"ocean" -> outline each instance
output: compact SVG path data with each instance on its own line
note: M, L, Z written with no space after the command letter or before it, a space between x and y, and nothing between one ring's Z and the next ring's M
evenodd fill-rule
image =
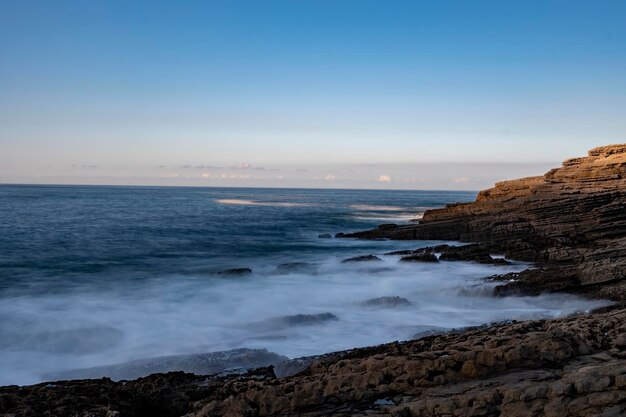
M420 216L426 209L475 198L474 192L146 187L64 186L2 186L0 193L0 385L36 383L52 373L159 356L221 351L240 348L263 348L291 358L412 338L418 334L513 319L553 317L598 307L603 303L560 294L525 297L494 298L490 295L494 284L483 280L484 276L522 270L530 266L516 261L508 266L482 265L468 262L398 263L399 257L384 253L442 243L433 241L364 241L322 238L318 235L367 229L382 223L405 223ZM368 305L365 301L384 296L407 299L403 306ZM344 258L375 254L383 261L341 263ZM251 274L218 274L233 268L250 268Z

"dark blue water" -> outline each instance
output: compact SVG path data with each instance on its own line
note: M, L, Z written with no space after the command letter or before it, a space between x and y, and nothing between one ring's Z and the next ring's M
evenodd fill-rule
M123 272L125 279L138 278L171 273L186 274L210 273L221 269L241 266L261 258L274 257L296 260L314 253L340 253L346 246L319 241L318 234L362 230L384 222L404 221L416 217L427 208L438 207L451 202L472 200L476 193L459 192L250 189L26 186L0 186L0 193L0 274L3 288L14 288L19 282L29 285L51 283L53 288L69 280L86 281L107 279L110 274Z
M429 265L398 264L398 257L382 255L387 251L428 245L434 242L361 241L317 238L319 234L360 230L390 222L401 223L419 217L425 209L473 199L476 193L462 192L126 187L0 186L0 384L37 382L48 372L121 362L132 359L171 354L218 351L242 347L264 348L293 357L408 338L424 329L457 327L510 318L559 315L588 306L578 299L559 296L494 299L488 295L493 284L483 282L482 276L522 269L524 265L501 267L452 262ZM403 296L412 302L411 308L374 310L362 307L363 300L384 296ZM314 325L286 325L276 318L292 315L332 313L338 319ZM379 255L384 261L367 264L341 264L343 258L372 253ZM250 268L254 273L244 276L221 276L214 273L231 268ZM276 266L288 262L308 262L306 269L282 270Z

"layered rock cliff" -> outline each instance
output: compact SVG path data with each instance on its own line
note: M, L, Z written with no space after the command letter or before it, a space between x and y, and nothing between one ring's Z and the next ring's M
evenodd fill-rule
M343 235L344 237L406 239L435 239L479 242L495 251L501 251L509 258L534 262L547 268L548 275L538 278L534 272L525 274L520 278L527 278L535 290L547 289L579 291L619 300L626 298L626 180L626 144L599 147L589 151L588 156L566 160L560 168L556 168L541 176L499 182L493 188L479 192L475 202L449 205L444 208L427 211L419 223L405 226L384 225L372 231ZM524 287L519 281L509 287ZM563 277L562 283L558 283L555 274ZM548 288L541 288L542 284L551 283Z

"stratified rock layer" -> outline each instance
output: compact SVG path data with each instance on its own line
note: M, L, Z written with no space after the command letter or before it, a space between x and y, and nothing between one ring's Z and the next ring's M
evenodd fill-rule
M522 281L510 286L522 291L563 290L587 292L593 295L620 300L626 299L626 168L626 144L600 147L589 151L588 156L566 160L561 168L554 169L542 176L499 182L492 188L479 193L475 202L449 205L444 208L426 211L420 223L403 226L386 225L370 231L344 235L341 237L405 239L433 239L481 242L494 250L503 252L508 258L530 261L558 268L558 274L549 269L548 274L526 286ZM543 280L550 283L544 289L541 285ZM562 275L562 280L555 279L555 275Z

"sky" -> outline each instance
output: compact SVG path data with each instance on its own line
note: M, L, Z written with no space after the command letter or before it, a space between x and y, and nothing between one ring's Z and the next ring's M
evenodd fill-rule
M501 179L541 174L564 159L581 155L594 146L626 142L626 2L620 1L309 0L199 1L59 1L0 0L0 183L37 183L426 189L482 189Z

